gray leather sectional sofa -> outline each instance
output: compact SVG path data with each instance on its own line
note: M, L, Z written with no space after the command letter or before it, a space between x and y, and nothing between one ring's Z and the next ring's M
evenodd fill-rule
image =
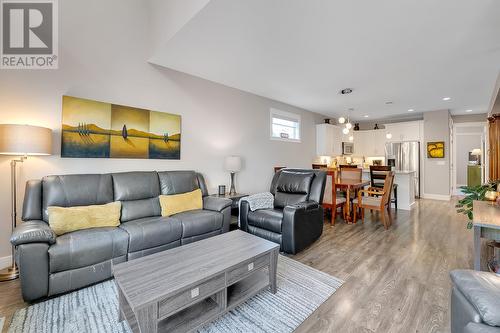
M500 333L500 278L493 273L480 271L466 270L454 270L450 274L453 285L451 300L451 333Z
M164 172L129 172L125 173L48 176L42 179L27 182L23 208L23 221L12 234L11 241L16 248L16 259L19 269L23 297L25 301L31 301L84 287L112 277L112 265L220 234L229 231L231 200L208 196L206 185L202 175L193 171L168 171ZM114 201L122 201L121 226L109 228L95 228L68 233L57 237L49 226L47 209L50 205L63 207L106 204ZM203 193L203 209L185 212L168 217L162 217L158 196L189 192L199 188Z

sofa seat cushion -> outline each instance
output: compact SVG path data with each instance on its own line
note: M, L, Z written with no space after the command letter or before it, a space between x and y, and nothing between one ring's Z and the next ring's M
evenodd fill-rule
M179 213L172 216L174 218L180 221L182 225L182 238L190 237L199 235L211 232L222 229L223 221L223 216L221 213L207 210L193 210L190 211Z
M263 209L261 210L252 211L248 212L248 224L256 227L278 233L281 233L281 228L283 216L283 211L276 209Z
M128 249L129 253L164 245L181 239L182 231L182 227L179 220L167 217L156 216L158 217L148 217L134 220L121 224L120 228L124 229L129 235L129 245Z
M468 270L453 270L450 274L452 280L455 286L474 307L479 313L484 322L491 326L500 326L500 277L497 276L489 272L484 272Z
M56 243L49 247L49 260L50 272L52 273L75 269L100 263L105 261L127 255L128 239L128 234L119 228L115 227L105 227L103 228L95 228L80 230L62 235L56 238Z

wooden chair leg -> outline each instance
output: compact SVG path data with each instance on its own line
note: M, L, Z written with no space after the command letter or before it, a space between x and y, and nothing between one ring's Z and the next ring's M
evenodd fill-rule
M365 213L365 208L362 207L361 210L361 215L362 223L364 223Z
M335 206L332 206L331 211L331 224L332 226L335 225L335 220L337 216L337 210Z
M384 209L383 208L380 212L382 222L384 226L385 230L389 229L388 228L387 222L386 221Z
M356 223L357 221L357 213L358 209L357 204L353 204L353 222Z

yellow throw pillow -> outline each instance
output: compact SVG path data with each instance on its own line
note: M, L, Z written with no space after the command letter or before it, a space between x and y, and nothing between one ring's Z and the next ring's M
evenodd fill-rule
M161 208L161 212L162 216L170 216L182 212L193 210L202 209L203 207L202 193L200 189L198 189L191 192L181 194L171 195L160 195L159 198Z
M81 206L69 207L62 207L52 206L48 207L49 224L53 231L58 235L60 235L74 231L91 228L106 227L115 227L120 225L121 207L121 202L118 201L102 205Z

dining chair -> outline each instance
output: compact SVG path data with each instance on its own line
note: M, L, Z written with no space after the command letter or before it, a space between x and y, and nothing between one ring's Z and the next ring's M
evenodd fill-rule
M370 171L371 187L383 188L386 175L388 171L392 171L390 166L370 166ZM397 189L398 185L393 182L392 189L389 199L392 204L393 202L397 211ZM391 195L393 191L394 195Z
M362 178L362 169L357 167L354 167L354 168L350 166L346 168L343 168L341 165L340 170L340 178L347 179L361 180Z
M352 168L350 169L357 168L359 167L356 165L355 165L343 164L345 165L340 165L340 169L346 168L347 169Z
M384 180L384 186L382 189L374 187L371 187L366 190L362 190L358 191L358 197L353 201L354 215L354 221L356 221L357 212L361 208L361 217L363 223L364 221L365 209L375 210L380 212L381 219L385 229L387 230L392 223L392 219L390 213L390 194L392 187L394 176L394 172L389 170ZM385 209L387 209L390 220L386 220ZM362 195L366 193L366 197Z
M284 166L275 166L274 169L274 173L275 173L282 169L287 168Z
M346 206L346 198L339 195L335 185L336 179L336 171L327 171L327 178L323 200L322 204L324 209L328 209L331 210L331 225L335 225L335 220L337 216L338 210L340 207L344 220L345 218Z
M325 169L327 168L327 164L312 164L312 169Z

